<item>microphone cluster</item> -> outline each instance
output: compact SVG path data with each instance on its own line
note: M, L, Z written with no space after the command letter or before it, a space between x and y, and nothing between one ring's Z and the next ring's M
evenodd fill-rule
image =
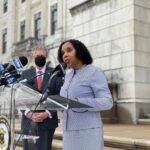
M16 82L19 77L20 79L21 74L20 76L20 71L22 71L24 66L28 63L28 59L24 56L20 56L22 57L13 57L13 58L10 64L8 63L4 64L0 64L0 86L14 83Z

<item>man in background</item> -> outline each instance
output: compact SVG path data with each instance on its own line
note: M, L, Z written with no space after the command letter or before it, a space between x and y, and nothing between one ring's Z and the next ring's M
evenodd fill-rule
M26 139L23 140L23 149L26 150L51 150L52 145L52 141L55 130L58 125L58 118L57 113L56 111L42 110L37 110L33 112L32 110L28 109L27 110L23 112L22 121L22 133L26 135L34 133L35 135L39 136L39 140L38 138L35 143L32 142ZM46 64L47 54L47 49L41 46L36 48L33 53L33 60L35 64L35 67L33 67L23 72L22 75L21 79L25 79L29 80L27 84L34 89L35 89L43 94L47 85L48 81L50 75L46 74L46 72L51 73L53 69ZM48 85L49 91L49 95L55 95L59 94L60 89L63 83L63 81L61 77L55 77L52 81L50 85ZM31 80L32 77L36 77L34 78Z

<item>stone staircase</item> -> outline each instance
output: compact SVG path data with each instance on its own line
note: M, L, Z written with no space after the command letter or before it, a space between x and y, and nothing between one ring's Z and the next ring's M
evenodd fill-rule
M110 136L104 136L104 140L105 144L106 147L110 147L118 149L119 148L129 150L150 150L150 142L149 140L145 140L129 138L122 137ZM52 146L52 150L62 150L62 131L58 131L56 130L53 141ZM18 145L18 146L22 146L22 142L20 141ZM17 134L19 134L19 131L16 131Z
M119 132L120 134L116 134L118 135L111 133L113 134L107 134L111 131L107 129L105 125L105 131L107 131L104 137L105 146L110 148L110 147L115 149L119 148L129 150L150 150L150 140L146 138L147 139L141 139L134 137L128 138L122 134L120 133L123 133L119 131L121 130L128 129L128 126L123 128L121 125L118 125L118 128L117 125L112 125L112 129ZM52 145L53 150L62 150L62 134L63 136L61 125L60 123L59 126L56 131L54 137ZM16 124L15 134L16 140L17 140L20 133L20 126L19 122L17 126ZM147 117L150 115L147 115L146 123L150 123L150 118ZM22 142L21 140L18 144L18 146L22 146ZM136 132L137 131L133 128L130 128L129 131L134 129L135 132L132 132L131 134ZM147 127L145 124L144 127ZM106 149L108 150L107 147ZM142 123L143 125L143 122Z

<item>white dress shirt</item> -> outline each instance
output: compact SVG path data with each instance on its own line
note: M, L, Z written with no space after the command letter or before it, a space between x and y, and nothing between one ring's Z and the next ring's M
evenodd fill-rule
M39 75L39 71L41 71L42 75L42 81L43 83L43 79L46 68L46 65L41 69L40 70L36 67L35 66L36 72L37 80L39 76L37 75ZM30 113L30 109L28 107L24 113L26 117L29 111ZM52 119L52 116L50 112L51 111L45 110L48 114L50 119L51 117Z

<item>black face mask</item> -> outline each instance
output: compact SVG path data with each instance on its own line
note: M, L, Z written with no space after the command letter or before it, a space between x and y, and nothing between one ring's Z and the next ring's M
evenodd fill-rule
M45 65L46 61L46 57L42 56L37 56L35 59L35 64L39 67L43 67Z

